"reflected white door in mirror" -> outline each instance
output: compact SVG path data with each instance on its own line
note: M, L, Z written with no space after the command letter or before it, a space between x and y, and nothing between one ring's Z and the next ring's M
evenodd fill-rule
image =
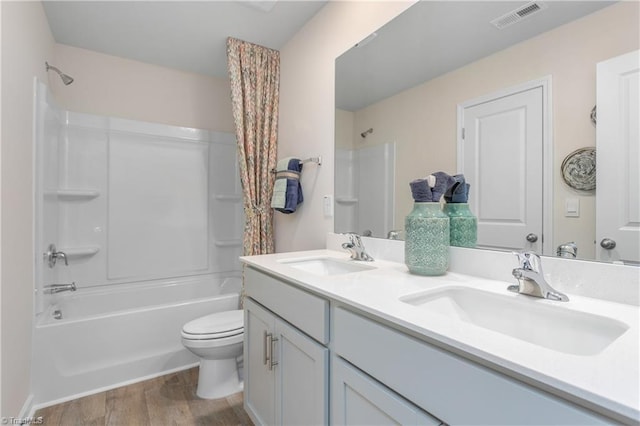
M544 234L550 234L550 214L545 214L549 204L544 202L545 196L551 190L545 182L544 159L550 145L550 136L544 131L549 126L547 101L551 77L547 77L473 99L458 105L458 146L457 165L458 173L463 173L471 187L469 202L472 211L478 218L478 247L518 250L524 249L551 255L551 238L544 239Z
M597 99L598 117L596 130L597 136L597 166L596 171L598 195L596 201L596 255L598 260L638 264L640 259L640 108L639 104L640 84L640 51L636 51L601 62L597 64Z

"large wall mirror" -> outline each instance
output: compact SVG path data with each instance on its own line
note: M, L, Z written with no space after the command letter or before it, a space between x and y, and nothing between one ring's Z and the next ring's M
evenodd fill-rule
M578 259L639 263L640 187L638 169L638 71L633 71L625 84L632 96L625 98L631 112L631 150L623 154L602 136L599 118L610 120L610 111L605 111L599 64L640 49L640 6L637 2L579 1L514 2L509 1L420 1L336 59L336 145L335 232L353 232L383 238L403 238L404 219L414 206L408 182L440 170L453 175L462 171L461 148L465 108L541 86L540 102L544 110L540 128L544 135L537 161L515 167L540 168L540 180L524 185L509 172L488 191L497 200L534 207L541 216L537 241L529 241L525 233L518 244L505 247L479 244L479 248L512 250L529 249L552 257L564 243L576 243ZM626 174L619 180L626 195L626 227L633 230L630 254L623 251L624 243L609 251L602 247L598 220L607 222L597 203L601 194L610 190L598 185L596 189L580 184L604 175L619 173L614 166L595 167L606 153L629 159L623 168ZM487 153L480 144L476 146L479 157L489 157L496 168L521 162L517 149L509 153ZM481 193L469 199L473 212L489 198ZM582 181L577 184L566 173L570 162ZM472 193L481 186L465 173ZM530 191L540 194L524 200L522 193ZM597 150L598 163L592 160Z

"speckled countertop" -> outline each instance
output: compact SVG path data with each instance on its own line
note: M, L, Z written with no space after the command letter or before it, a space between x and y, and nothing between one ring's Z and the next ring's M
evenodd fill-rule
M410 274L404 264L381 260L365 263L373 268L359 272L322 276L294 268L287 261L298 259L328 257L351 263L347 253L329 250L315 250L246 257L240 258L244 264L287 280L299 287L366 312L424 339L537 387L624 422L640 422L640 376L639 361L640 309L636 306L569 294L570 302L558 302L509 293L505 288L513 282L498 281L450 272L440 277L423 277ZM628 329L602 350L556 350L489 329L458 317L435 312L401 301L406 296L428 291L453 287L473 289L512 299L519 309L566 309L576 316L585 318L604 317L622 323ZM509 321L507 313L504 321Z

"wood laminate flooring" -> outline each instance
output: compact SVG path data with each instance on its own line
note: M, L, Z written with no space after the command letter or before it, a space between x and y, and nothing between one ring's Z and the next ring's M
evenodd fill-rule
M44 425L59 426L129 426L200 425L233 425L252 426L253 424L243 408L243 393L235 394L223 399L207 400L195 396L198 377L198 367L167 375L40 409L35 413L35 417L42 416Z

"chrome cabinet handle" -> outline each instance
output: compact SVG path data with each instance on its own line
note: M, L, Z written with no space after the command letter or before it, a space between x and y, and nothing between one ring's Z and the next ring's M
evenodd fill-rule
M600 246L605 249L610 250L614 249L616 247L616 243L615 240L609 238L605 238L600 242Z
M272 347L272 353L270 365L272 367L269 369L273 369L274 366L278 365L278 361L275 361L273 358L273 345ZM271 345L275 344L280 339L273 337L272 337L271 341Z
M268 371L272 371L274 366L278 365L278 362L273 360L273 344L278 341L278 338L274 338L272 334L267 332L265 342L266 340L267 354L267 361Z
M526 240L531 243L533 243L537 242L538 238L538 236L537 235L533 233L529 233L526 237Z
M263 365L267 365L269 361L269 352L267 348L268 348L268 336L270 336L270 333L269 335L265 329L263 337Z

